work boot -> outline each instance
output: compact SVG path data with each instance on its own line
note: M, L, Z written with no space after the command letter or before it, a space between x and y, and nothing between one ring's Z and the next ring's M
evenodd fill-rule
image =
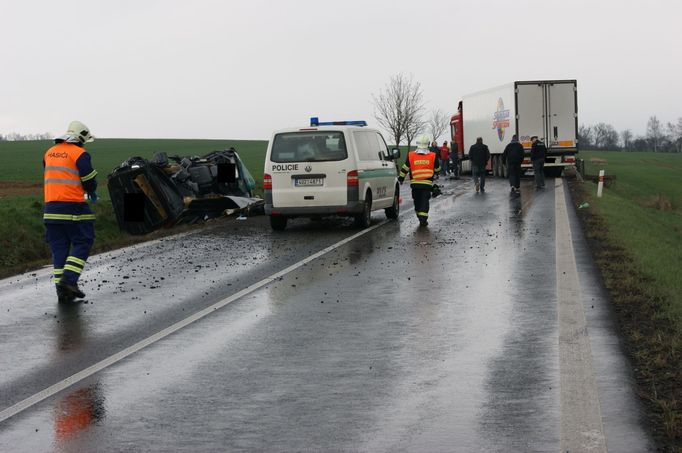
M58 302L60 304L65 304L72 303L75 299L74 295L68 294L67 295L67 291L62 287L57 285L56 290L57 290Z
M420 225L421 226L427 226L428 224L428 223L427 219L419 219Z
M57 284L58 289L59 291L60 287L64 294L70 297L75 298L84 298L85 294L78 288L77 283L70 283L62 278Z

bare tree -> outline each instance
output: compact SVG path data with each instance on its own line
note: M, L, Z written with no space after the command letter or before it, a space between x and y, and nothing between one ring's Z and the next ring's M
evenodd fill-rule
M649 118L647 125L647 129L646 136L650 144L653 148L654 152L657 152L661 143L664 138L664 134L660 120L654 115Z
M425 129L425 123L423 120L423 112L424 108L423 95L420 83L415 81L406 99L404 120L405 118L405 133L409 152L413 139Z
M373 95L375 110L374 115L380 126L390 133L394 140L396 146L400 145L407 132L408 128L413 121L419 120L423 106L423 96L420 82L415 82L411 76L401 73L391 77L386 87L377 95Z
M581 148L585 149L589 148L593 146L593 135L592 126L580 125L578 132L578 138Z
M409 151L412 143L416 137L424 131L426 125L420 114L409 122L406 128L405 134L407 142L408 150Z
M601 122L594 126L594 144L596 148L607 149L616 149L618 144L618 133L612 125Z
M676 123L667 122L667 127L670 138L670 140L675 147L676 152L682 152L682 117L680 117Z
M621 139L623 144L623 148L626 150L630 149L633 137L632 131L630 129L626 129L621 132Z
M431 109L430 116L428 122L429 131L433 141L437 141L448 129L449 125L449 116L438 108Z

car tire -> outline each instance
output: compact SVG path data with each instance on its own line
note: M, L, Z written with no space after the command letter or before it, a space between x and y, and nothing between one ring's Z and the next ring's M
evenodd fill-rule
M287 224L287 217L283 216L270 216L270 224L272 229L276 231L282 231L286 228Z
M370 223L371 215L371 209L372 199L371 192L368 191L365 196L365 200L362 213L354 216L354 225L358 228L364 229L368 227Z
M398 218L399 214L399 203L400 201L399 186L396 185L393 200L393 205L390 207L385 209L385 214L387 218L394 220Z

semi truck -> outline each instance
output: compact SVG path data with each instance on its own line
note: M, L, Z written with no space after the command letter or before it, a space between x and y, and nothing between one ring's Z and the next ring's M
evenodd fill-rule
M506 165L502 160L502 152L515 133L526 151L522 167L523 171L532 167L530 160L531 138L536 136L544 142L548 149L544 172L549 176L560 176L565 167L575 165L575 156L578 151L578 139L577 80L542 80L540 81L517 81L462 97L458 105L457 113L451 117L451 140L462 160L462 171L470 171L470 162L468 158L468 150L476 141L476 137L481 137L490 150L491 158L488 164L488 169L494 176L507 177Z

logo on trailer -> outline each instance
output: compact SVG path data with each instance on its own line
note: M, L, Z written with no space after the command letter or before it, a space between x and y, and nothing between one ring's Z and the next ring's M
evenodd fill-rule
M309 165L308 164L305 168L305 171L309 173L310 172L312 171L312 167Z
M509 109L505 109L503 99L500 97L497 102L497 109L493 116L494 116L492 128L497 130L498 137L501 143L504 138L506 128L508 128L510 124L509 115L510 117Z

